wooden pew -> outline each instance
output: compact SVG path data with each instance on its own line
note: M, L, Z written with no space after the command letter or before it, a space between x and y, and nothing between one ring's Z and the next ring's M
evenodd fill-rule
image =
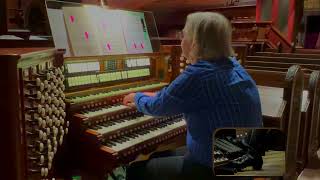
M286 155L286 173L284 177L289 180L296 179L296 168L298 145L299 130L301 115L300 106L301 108L303 85L303 72L299 66L293 66L289 68L288 73L282 72L275 72L269 71L255 70L249 69L248 72L256 82L258 86L261 100L263 117L265 127L280 127L287 134Z
M283 53L267 52L256 52L252 55L257 56L261 56L276 57L280 57L297 58L303 58L314 59L318 59L320 62L320 54L312 54L296 53Z
M318 49L311 49L299 48L295 48L292 44L291 49L287 49L283 50L282 45L275 48L266 48L265 51L268 52L272 52L287 53L291 53L308 54L320 54L320 50Z
M308 157L301 157L306 159L306 166L307 166L311 167L316 166L320 167L320 160L317 155L317 151L320 151L320 116L319 118L320 112L320 73L319 71L315 71L310 75L309 86L309 94L308 98L310 98L310 101L308 109L306 113L311 122L308 121L308 124L305 125L304 134L304 140L302 152L302 155Z
M297 59L292 58L278 57L273 57L253 56L248 58L247 68L252 69L267 69L273 71L284 71L290 66L296 64L295 62L300 62L302 67L304 67L303 71L305 72L305 90L303 93L303 98L301 110L302 116L301 122L301 127L299 139L299 143L298 156L297 171L301 172L305 166L306 167L308 160L308 142L311 141L320 140L317 135L313 136L309 135L312 122L319 120L319 97L318 99L319 93L318 87L319 81L319 73L320 68L319 64L317 64L320 60L314 59L297 58ZM249 62L251 58L256 61ZM306 61L308 64L301 64ZM276 54L280 53L272 53L272 55ZM313 58L317 58L314 55ZM271 61L277 61L275 62L269 62ZM287 61L284 63L281 61ZM291 54L290 56L295 56ZM282 55L285 53L281 53Z
M303 58L285 57L278 57L258 56L248 56L246 60L246 67L250 68L252 66L272 67L279 68L288 68L293 65L298 64L303 68L308 69L315 70L319 70L320 68L320 59ZM271 65L268 66L264 65L267 63Z

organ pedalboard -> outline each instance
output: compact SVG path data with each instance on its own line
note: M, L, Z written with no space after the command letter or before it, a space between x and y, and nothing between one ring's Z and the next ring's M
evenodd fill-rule
M8 145L8 151L10 151L11 155L6 156L4 162L8 159L9 164L16 165L14 170L11 169L3 173L10 179L15 179L12 174L19 179L45 179L53 177L51 173L53 169L52 163L59 148L63 143L65 135L68 134L69 121L66 121L66 107L64 91L65 90L64 81L63 52L52 49L34 49L0 49L1 65L1 71L9 72L10 79L3 82L8 88L10 92L4 95L4 101L8 98L7 112L13 112L13 114L8 113L4 114L5 118L4 123L9 135L16 134L14 139L10 139L18 144L14 147Z
M249 144L251 136L249 137L247 133L234 135L228 135L219 137L215 137L214 143L213 164L216 174L221 175L223 174L228 175L226 174L232 175L240 171L241 171L247 167L252 167L256 170L261 170L263 162L262 158L262 154Z
M79 164L84 164L90 168L95 170L100 169L105 173L120 165L129 163L136 158L139 154L152 152L158 146L176 137L184 136L186 130L185 123L181 115L166 117L155 117L142 114L135 109L122 105L122 101L124 96L132 92L155 92L168 85L167 63L164 59L162 53L150 53L146 54L118 55L90 57L74 57L65 59L66 79L66 84L67 90L66 97L69 108L68 114L72 120L71 125L74 131L71 139L74 143L73 148L76 146L81 158ZM75 143L75 138L79 140Z

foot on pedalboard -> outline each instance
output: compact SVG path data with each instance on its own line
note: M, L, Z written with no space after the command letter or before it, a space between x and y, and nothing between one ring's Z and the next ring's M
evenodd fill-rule
M235 159L228 164L228 167L235 168L239 171L247 167L252 166L254 170L261 170L263 164L263 160L261 156L256 154L257 153L247 153L240 157Z

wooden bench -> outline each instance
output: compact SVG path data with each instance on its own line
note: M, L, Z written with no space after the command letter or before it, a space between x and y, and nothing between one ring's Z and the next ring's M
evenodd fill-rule
M285 179L296 179L296 168L298 145L299 129L301 117L301 112L300 110L302 101L303 83L303 72L299 66L293 66L289 68L288 73L282 72L275 72L269 71L255 70L249 69L248 72L256 82L259 88L259 90L262 107L263 118L265 127L280 127L287 134L286 155L286 170Z

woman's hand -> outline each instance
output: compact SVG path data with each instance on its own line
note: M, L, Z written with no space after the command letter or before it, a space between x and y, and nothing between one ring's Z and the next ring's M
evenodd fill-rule
M129 93L131 94L126 95L123 100L123 104L130 107L135 107L135 100L134 100L136 93Z

